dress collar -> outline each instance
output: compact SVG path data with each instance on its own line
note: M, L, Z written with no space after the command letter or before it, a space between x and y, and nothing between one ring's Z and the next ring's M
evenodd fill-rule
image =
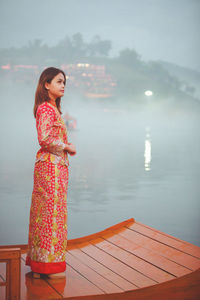
M57 106L55 106L47 101L46 100L47 105L48 105L54 109L56 113L60 115L60 113L57 108Z
M57 106L50 103L51 102L46 101L46 103L47 103L51 106L56 108L57 110Z

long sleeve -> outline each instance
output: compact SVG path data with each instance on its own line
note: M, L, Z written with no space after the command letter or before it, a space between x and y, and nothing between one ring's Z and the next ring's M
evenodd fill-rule
M38 109L37 115L36 118L36 123L38 135L38 139L39 143L43 150L44 150L56 155L60 155L63 151L66 145L62 140L59 133L60 133L60 129L59 125L56 125L55 115L55 111L50 107L45 106L41 109Z

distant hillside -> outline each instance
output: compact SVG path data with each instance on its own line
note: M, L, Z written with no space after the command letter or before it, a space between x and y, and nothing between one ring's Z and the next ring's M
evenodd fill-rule
M109 53L112 47L112 42L108 40L102 40L99 36L95 36L89 43L85 41L81 33L76 33L70 37L66 36L63 40L59 41L56 46L47 46L41 39L36 39L21 48L16 48L0 49L0 77L6 79L14 77L17 80L27 80L31 76L35 78L39 71L52 64L58 67L68 65L67 69L75 66L78 78L79 88L75 87L81 94L84 88L90 89L92 83L93 89L89 91L90 96L106 94L115 98L125 99L131 103L146 103L145 91L152 90L154 101L164 102L174 98L174 102L181 101L194 101L200 104L200 73L163 61L143 61L140 55L134 49L126 48L121 50L118 56L114 57L109 57ZM93 74L93 65L96 70L100 67L99 71ZM73 78L70 70L68 73L69 78ZM106 74L102 72L102 68L106 70Z
M164 61L159 60L158 62L172 75L176 77L181 81L184 82L190 86L195 88L194 95L196 97L199 99L200 99L200 72L187 68L179 66L175 64Z

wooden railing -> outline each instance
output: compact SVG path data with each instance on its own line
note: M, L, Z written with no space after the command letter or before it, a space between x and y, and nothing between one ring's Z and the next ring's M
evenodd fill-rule
M20 300L20 288L21 268L21 249L19 248L0 248L0 265L2 265L2 263L6 263L6 267L3 273L5 274L1 275L2 279L4 279L3 282L0 282L0 286L1 290L5 285L5 300Z

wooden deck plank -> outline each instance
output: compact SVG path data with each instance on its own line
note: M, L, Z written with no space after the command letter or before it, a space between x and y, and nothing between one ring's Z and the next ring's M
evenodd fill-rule
M58 299L62 298L61 295L54 290L45 280L41 279L34 279L32 276L32 272L30 272L30 267L25 265L25 263L23 259L21 259L21 300L28 300L32 299L37 300Z
M56 290L58 294L62 295L62 297L72 297L88 295L95 294L102 294L103 292L97 287L82 276L77 272L68 264L67 263L66 274L66 278L58 279L49 279L44 277L44 279L48 284L51 288ZM25 263L26 254L22 254L22 258Z
M167 272L176 277L178 277L182 276L191 272L191 270L176 263L154 252L149 249L144 248L141 246L133 242L118 234L119 235L114 235L110 236L107 240L112 243L121 248L132 253L143 260L148 262L157 267Z
M149 292L158 290L170 282L175 294L177 290L176 280L175 276L182 278L189 276L200 266L199 251L198 247L185 242L149 227L129 219L97 233L84 237L78 239L70 240L68 251L66 256L67 260L66 278L58 279L49 279L44 276L40 279L34 279L29 267L25 265L26 254L22 254L22 280L24 276L24 292L22 288L22 299L36 300L69 298L72 299L98 299L99 297L103 299L124 299L124 296L131 295L129 299L133 299L133 295L141 295L142 290L146 300ZM187 288L189 284L185 281L183 287Z
M92 244L109 254L116 258L122 262L128 265L143 275L158 283L167 281L175 278L176 277L162 270L148 262L123 249L118 247L118 245L115 245L106 240L99 238L98 239L98 240L93 241Z
M179 278L155 285L144 288L138 289L131 291L124 292L123 294L118 293L107 295L103 297L95 296L97 297L90 296L81 298L79 299L86 300L126 300L167 300L171 299L176 300L200 300L200 270L189 273ZM75 298L70 298L70 300L78 300Z
M69 252L79 259L84 263L101 275L105 278L109 280L119 287L123 290L131 290L135 288L135 286L131 283L127 281L123 278L106 267L91 257L89 256L80 249L74 249Z
M86 244L87 246L83 247L83 245L80 245L81 250L98 261L99 262L110 269L114 272L121 276L128 281L135 285L135 288L147 286L154 284L156 284L156 282L134 270L134 269L128 266L97 247L95 245L91 244L90 245Z
M62 295L62 297L66 298L73 297L79 297L89 295L98 295L105 294L100 289L89 281L75 270L69 265L67 263L66 274L66 278L58 279L45 279L48 283Z
M168 236L164 234L151 229L136 222L135 223L128 227L128 228L151 238L162 243L191 255L200 259L200 247L194 246L196 245L191 245L187 244L180 240L175 239L170 236Z
M153 240L150 238L140 234L128 228L126 229L128 230L122 231L119 234L143 247L151 250L185 267L190 269L191 270L197 270L200 266L200 260L194 257L180 251L158 242L158 241Z
M149 226L138 221L136 223L140 225L145 227L154 231L162 234L173 239L181 242L190 246L198 248L197 249L197 251L199 247L184 240L182 240L172 235L170 235L155 228ZM127 225L124 226L129 228L128 223ZM130 226L134 223L130 224L129 224Z
M67 252L66 256L66 260L67 260L69 265L79 273L86 278L100 289L105 293L111 293L122 292L122 289L115 285L114 284L103 277L86 265L82 263L79 259L74 256L69 252Z

